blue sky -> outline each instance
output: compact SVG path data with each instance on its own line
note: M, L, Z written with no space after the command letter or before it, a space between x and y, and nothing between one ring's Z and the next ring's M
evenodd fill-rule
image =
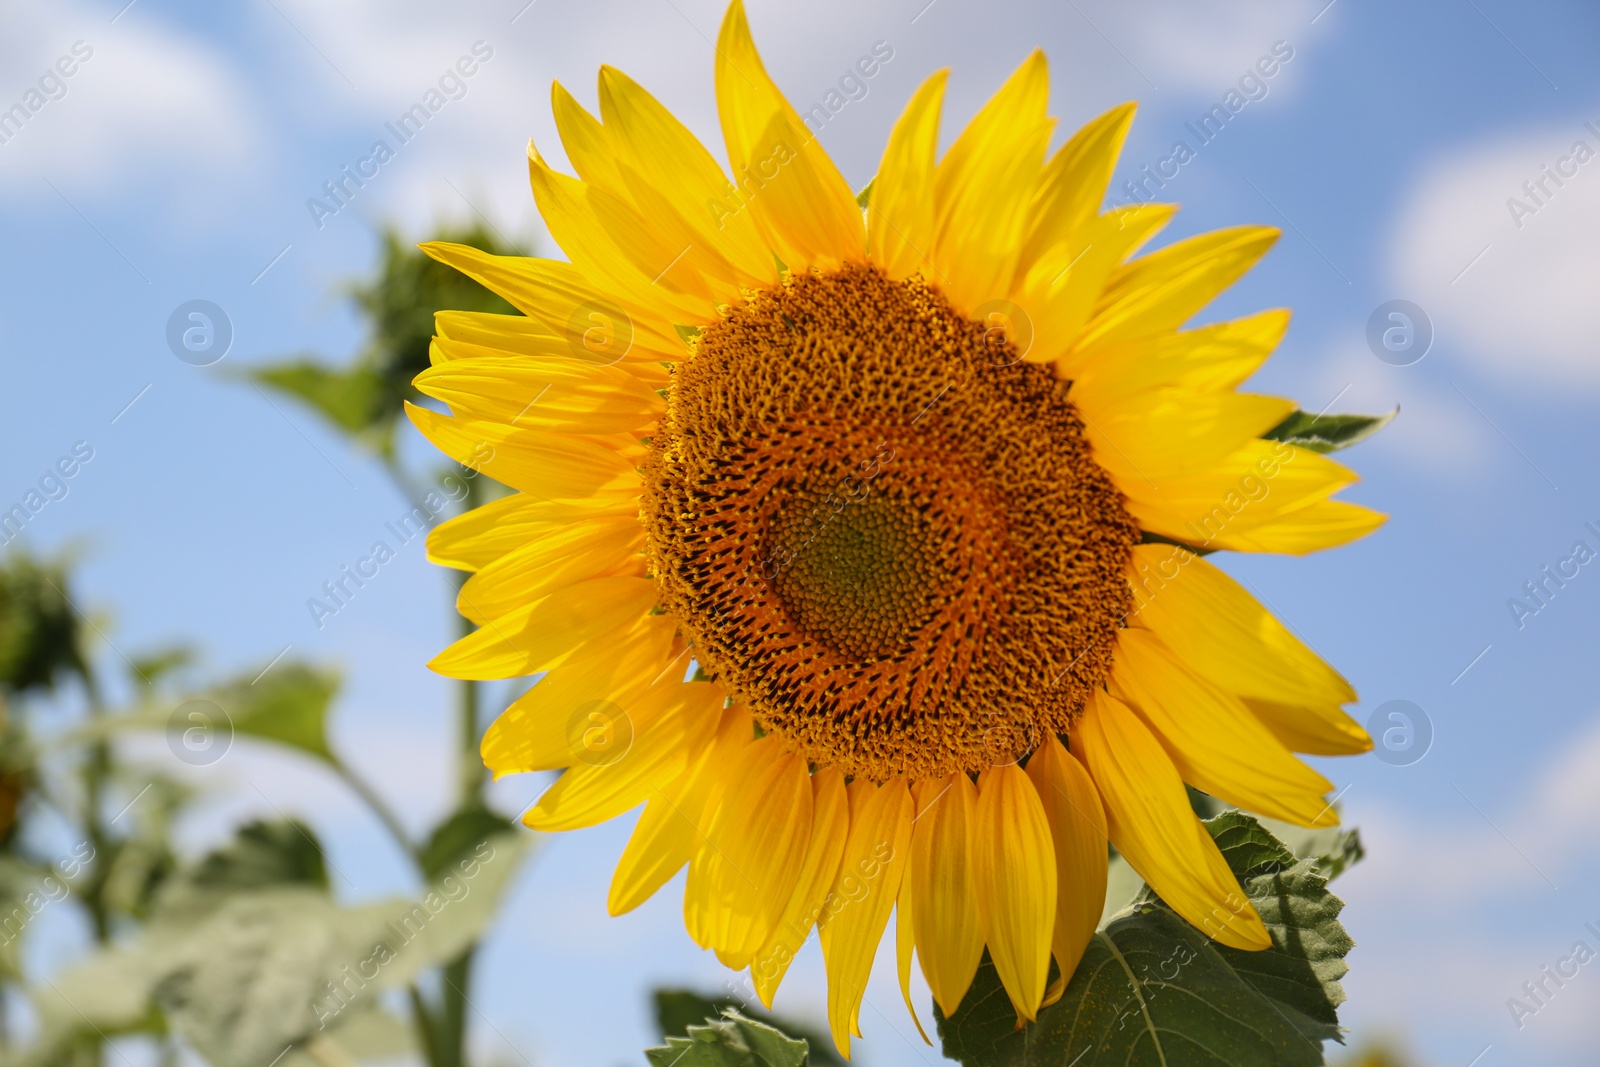
M951 66L946 138L1036 45L1048 51L1061 132L1128 98L1142 103L1114 188L1187 145L1195 151L1160 195L1184 206L1164 239L1252 221L1284 227L1282 242L1206 319L1292 306L1291 334L1253 387L1297 397L1308 410L1402 411L1384 435L1346 455L1365 480L1346 495L1393 517L1368 541L1312 559L1242 558L1225 562L1356 683L1362 720L1390 699L1413 701L1433 724L1432 750L1408 767L1369 758L1325 762L1371 858L1340 883L1356 948L1345 1017L1355 1036L1398 1030L1429 1064L1592 1063L1600 974L1587 967L1518 1030L1505 1003L1599 921L1600 725L1592 644L1600 614L1600 567L1584 566L1540 606L1523 592L1583 542L1600 552L1600 485L1592 423L1599 383L1600 161L1576 160L1577 141L1600 153L1599 9L1576 3L1441 0L1412 3L995 3L955 0L786 5L750 0L750 21L775 77L804 111L881 41L894 55L819 132L855 185L866 183L897 111L928 71ZM80 591L107 637L96 659L118 673L121 657L184 637L199 640L205 671L238 672L290 653L340 664L349 678L334 730L340 748L422 823L446 804L447 687L422 666L453 632L444 579L413 542L321 630L304 603L409 507L376 464L299 409L240 384L228 371L295 352L346 358L361 344L360 325L334 287L372 267L385 220L421 237L437 219L481 219L552 254L526 192L526 138L559 160L547 96L553 77L591 104L596 67L610 62L634 75L715 144L710 42L722 10L717 0L399 2L22 2L0 13L0 109L22 100L66 56L73 72L0 148L0 309L11 407L0 433L0 510L10 507L76 446L93 452L22 535L32 549L81 551ZM715 986L723 972L681 933L675 885L623 920L604 917L604 889L628 828L622 824L550 841L520 882L483 962L475 1039L504 1062L624 1063L650 1038L643 990L657 981ZM198 850L270 803L314 821L364 898L405 886L402 866L336 785L288 757L243 747L196 778L217 791L183 838ZM318 219L306 204L478 43L490 54L441 112L336 214ZM918 1065L939 1058L913 1042L889 974L877 974L864 1015L863 1063ZM225 360L202 368L175 359L165 339L173 309L198 298L223 307L234 334ZM1423 307L1435 337L1424 359L1406 367L1381 362L1366 343L1368 317L1393 298ZM1204 146L1189 128L1276 47L1293 55ZM823 993L813 945L779 1001L814 1013ZM543 787L531 778L497 786L498 801L516 811ZM180 771L158 742L144 756Z

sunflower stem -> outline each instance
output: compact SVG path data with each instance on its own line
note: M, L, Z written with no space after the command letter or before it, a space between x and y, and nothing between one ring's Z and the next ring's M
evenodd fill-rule
M423 1054L430 1067L448 1067L441 1059L437 1034L432 1013L419 988L413 982L407 989L412 1009L413 1020Z
M459 740L459 806L464 809L480 803L485 774L479 755L478 721L479 715L479 692L477 682L464 680L459 683L458 712ZM467 488L462 512L473 510L484 503L481 477L468 477L463 479ZM472 622L463 615L456 613L459 633L463 636L469 635L474 629ZM469 576L466 572L457 572L456 588L458 592Z
M466 1010L468 1005L466 992L476 948L475 942L442 968L438 1013L434 1021L434 1038L438 1056L431 1067L465 1067L467 1062L466 1043ZM479 685L472 680L461 680L458 689L458 720L459 742L458 782L459 808L464 810L481 805L486 773L479 754ZM465 513L484 503L481 477L464 477L467 490L462 506ZM464 637L475 629L470 620L457 612L459 631ZM458 571L456 586L458 592L470 575Z

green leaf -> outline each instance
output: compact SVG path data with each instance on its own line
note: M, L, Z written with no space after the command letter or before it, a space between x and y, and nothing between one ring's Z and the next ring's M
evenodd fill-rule
M190 665L194 658L194 650L189 646L175 645L166 647L141 655L136 655L131 662L130 667L135 680L142 684L155 685L170 675Z
M332 764L337 762L326 739L326 717L341 682L335 672L294 661L283 661L206 692L192 703L200 707L193 714L205 720L205 729L227 740L227 731L283 744L300 750ZM51 741L53 748L68 748L129 730L172 729L175 708L172 702L148 703L132 713L96 719L78 729L57 734Z
M869 208L872 192L875 184L876 178L875 177L867 183L856 196L856 201L863 210Z
M379 934L382 919L368 910L348 914L318 891L286 888L234 896L193 929L192 934L169 950L153 991L173 1030L215 1067L248 1067L268 1063L339 1015L325 983L341 980L367 958L367 947ZM370 980L358 973L349 989L356 996Z
M333 368L303 359L249 368L244 373L252 381L305 404L337 428L351 434L367 433L383 420L384 382L373 370L359 365L349 368Z
M127 942L102 951L67 969L31 994L40 1011L42 1037L35 1062L90 1027L110 1034L146 1026L158 1005L171 1028L215 1067L261 1067L289 1049L354 1019L373 1007L380 992L407 986L423 972L455 958L484 934L526 849L526 835L498 835L414 901L388 900L352 908L336 905L323 891L308 884L279 884L256 890L236 890L199 915L166 908Z
M301 886L326 892L330 886L322 848L311 829L297 820L250 823L238 830L232 842L208 854L164 888L158 907L167 915L194 914L213 905L228 894L279 886Z
M1358 443L1372 436L1391 422L1399 413L1399 406L1385 415L1371 416L1349 414L1329 415L1312 415L1298 409L1277 426L1262 435L1265 439L1281 441L1322 453L1330 453Z
M233 842L206 855L197 866L192 879L198 885L232 888L252 888L280 884L303 884L326 890L329 885L322 848L310 828L296 819L270 822L260 821L248 824L239 830Z
M480 842L471 852L457 858L450 870L436 878L423 895L413 902L375 906L385 923L383 941L395 955L395 960L383 967L385 988L403 987L428 968L454 959L483 936L496 915L501 902L532 843L533 835L523 832L495 834Z
M1338 981L1348 970L1343 958L1354 944L1336 919L1344 903L1330 893L1320 866L1328 857L1298 857L1253 818L1231 810L1204 823L1272 935L1273 949L1247 953L1212 942L1146 889L1097 933L1059 1003L1040 1011L1038 1021L1017 1031L1015 1012L987 958L958 1011L947 1020L935 1010L946 1055L972 1067L1050 1063L1087 1067L1140 1067L1179 1064L1221 1067L1312 1067L1323 1063L1322 1041L1340 1038L1336 1009L1345 997Z
M78 616L68 594L67 565L62 562L44 562L14 549L0 569L0 689L17 695L30 690L51 691L64 674L86 678L88 670ZM20 510L24 525L30 516L20 504L1 517L10 520ZM14 523L5 527L10 538Z
M412 1023L379 1006L359 1006L352 1009L285 1055L273 1067L326 1067L378 1060L414 1063L425 1062L418 1050L416 1028Z
M432 880L447 871L456 863L476 850L479 845L499 835L514 834L516 829L510 821L480 804L473 804L454 813L434 828L420 855L420 861L427 877Z
M341 1017L336 1026L330 1026L320 1038L333 1043L350 1057L365 1060L406 1060L417 1062L416 1030L410 1021L399 1017L378 1005L350 1011L348 1019ZM330 1061L326 1056L310 1060L306 1067L324 1067Z
M326 719L329 707L340 685L336 673L291 661L280 663L248 680L244 678L213 692L210 697L228 716L236 732L294 747L332 763L334 758L326 738Z
M180 867L180 862L172 846L171 832L174 816L196 793L191 784L142 768L113 764L109 783L114 789L119 810L129 804L117 824L121 833L103 841L92 858L97 877L103 877L101 904L111 915L122 914L145 919Z
M1358 829L1338 827L1310 829L1262 817L1260 823L1288 847L1296 856L1315 860L1319 870L1330 882L1366 856Z
M708 1018L704 1025L688 1026L686 1036L668 1036L666 1046L647 1049L645 1055L651 1067L804 1067L808 1062L808 1042L789 1037L774 1027L746 1017L730 1009L720 1018Z
M799 1022L763 1011L757 1006L726 996L709 997L691 990L672 988L657 988L653 993L657 1027L667 1038L686 1035L689 1028L729 1012L739 1013L742 1017L762 1023L802 1040L812 1049L811 1060L814 1067L844 1067L845 1061L834 1052L831 1040L825 1033Z

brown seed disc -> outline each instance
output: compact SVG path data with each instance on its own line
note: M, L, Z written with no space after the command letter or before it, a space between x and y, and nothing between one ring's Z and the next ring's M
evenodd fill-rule
M702 665L748 704L763 728L788 740L814 762L880 781L894 775L937 776L1015 760L1051 733L1063 733L1109 668L1115 635L1132 603L1123 568L1139 533L1110 477L1094 460L1067 388L1047 367L1022 362L1004 339L954 312L934 288L916 279L894 283L873 268L852 266L830 274L795 275L703 331L692 358L677 367L644 473L648 551L666 609L679 619Z

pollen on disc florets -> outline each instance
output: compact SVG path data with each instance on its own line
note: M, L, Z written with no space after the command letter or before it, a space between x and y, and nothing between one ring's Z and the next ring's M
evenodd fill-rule
M876 780L970 772L1020 757L1048 734L1064 732L1109 667L1115 636L1132 603L1123 568L1139 533L1109 475L1095 463L1065 383L950 307L936 289L916 278L896 283L872 267L848 266L833 273L792 274L780 288L757 293L700 334L693 357L677 366L644 472L648 552L665 607L679 619L701 664L748 704L762 728L787 740L812 761Z

